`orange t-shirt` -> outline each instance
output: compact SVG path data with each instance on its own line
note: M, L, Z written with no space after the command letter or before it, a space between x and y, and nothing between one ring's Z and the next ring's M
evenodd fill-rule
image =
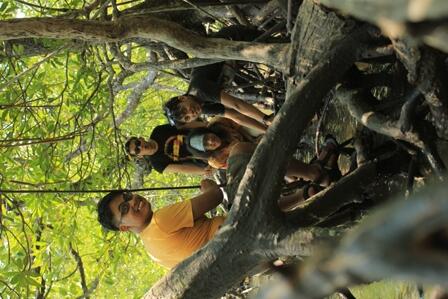
M150 224L139 234L147 251L153 260L166 267L171 268L194 253L197 250L206 244L212 238L219 227L224 221L226 217L220 216L209 219L205 215L194 222L191 201L187 200L160 209L154 212Z

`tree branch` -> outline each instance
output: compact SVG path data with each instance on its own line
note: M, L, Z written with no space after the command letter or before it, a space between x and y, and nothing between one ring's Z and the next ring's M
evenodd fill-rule
M157 71L151 70L147 74L143 79L132 91L132 92L128 98L126 107L124 111L115 119L116 127L118 127L129 117L130 117L137 107L144 93L153 83L157 75Z
M81 257L77 251L73 248L71 243L70 242L69 247L70 251L74 258L76 262L78 267L76 268L79 270L81 281L81 285L83 293L85 298L89 298L89 295L86 280L84 266Z
M192 32L175 23L145 16L134 16L130 17L123 17L116 21L105 21L75 20L58 18L14 19L0 22L0 39L7 40L29 37L42 38L92 40L107 42L114 42L135 37L147 38L166 43L170 46L191 54L199 58L205 58L239 60L244 60L271 65L280 69L285 69L285 58L289 48L289 44L269 44L234 41L223 39L203 37Z
M360 227L343 238L339 245L328 248L315 256L311 261L300 270L296 283L297 298L320 298L332 293L339 288L361 283L388 278L405 279L422 283L439 284L448 286L446 279L448 272L448 255L446 251L446 245L448 241L448 203L446 199L447 185L442 183L435 186L425 187L422 191L411 196L409 200L396 201L367 218Z

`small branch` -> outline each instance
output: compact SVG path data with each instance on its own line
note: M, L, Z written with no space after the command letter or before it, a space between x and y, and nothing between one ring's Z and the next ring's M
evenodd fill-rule
M78 267L76 268L79 270L81 281L81 286L83 291L84 297L85 298L89 298L88 290L86 282L85 272L83 263L81 257L77 251L73 248L71 242L69 245L70 251L74 258L76 262Z
M110 51L119 62L122 67L126 70L130 72L146 71L151 68L158 70L172 69L177 70L194 68L211 64L217 63L223 61L218 59L205 59L197 58L181 59L164 61L154 62L133 63L124 55L121 52L116 44L110 44Z
M72 10L68 8L55 8L51 7L43 6L36 4L31 3L21 0L14 0L17 2L31 7L36 8L43 10L53 11L60 12L67 12Z
M48 54L41 60L34 64L30 67L18 74L13 78L6 82L2 84L0 84L0 90L3 90L8 87L12 84L14 83L20 78L27 74L36 69L41 65L49 60L59 53L61 53L59 52L67 46L65 44L54 51Z
M129 117L130 117L137 107L144 93L153 83L157 75L157 71L149 71L143 80L133 89L131 94L128 98L127 104L125 110L117 117L115 121L117 128Z

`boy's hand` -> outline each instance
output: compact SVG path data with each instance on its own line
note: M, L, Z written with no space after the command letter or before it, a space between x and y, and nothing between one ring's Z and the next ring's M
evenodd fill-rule
M202 193L203 192L205 192L213 188L218 188L218 186L216 182L212 180L208 179L203 179L200 184Z
M204 174L205 176L209 176L213 175L216 170L216 169L212 167L209 165L205 167L204 170Z

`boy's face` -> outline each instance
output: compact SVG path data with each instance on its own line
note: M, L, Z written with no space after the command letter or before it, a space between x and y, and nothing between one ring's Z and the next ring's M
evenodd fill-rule
M158 145L156 141L152 140L151 139L147 141L146 142L144 138L139 138L138 140L134 140L130 142L129 147L129 154L135 156L141 157L146 156L150 156L156 153L158 149Z
M195 120L199 117L202 112L202 109L200 104L191 96L185 95L187 96L181 96L179 97L180 101L178 105L179 115L179 119L177 120L184 123L188 123Z
M143 197L139 195L130 193L125 193L114 198L110 203L110 208L114 216L114 220L118 228L122 231L127 231L129 230L137 233L144 229L149 223L151 219L152 213L151 206L149 202Z

